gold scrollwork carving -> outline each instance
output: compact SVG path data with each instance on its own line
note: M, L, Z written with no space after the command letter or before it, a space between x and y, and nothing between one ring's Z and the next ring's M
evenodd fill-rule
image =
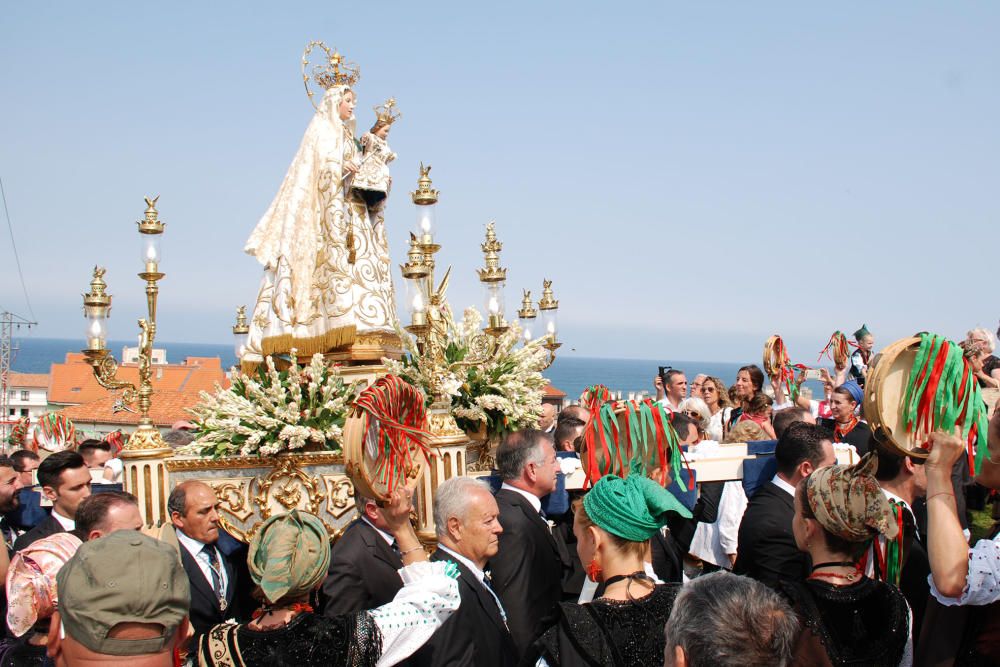
M230 514L241 522L246 522L255 512L250 506L248 498L250 484L253 478L235 478L237 479L209 480L207 482L214 492L220 503L220 509Z
M323 478L327 488L327 512L331 515L338 519L354 509L354 489L353 484L347 476L341 475L327 475Z
M267 520L272 514L269 498L273 496L278 503L287 510L297 507L302 498L302 489L306 494L306 510L312 514L319 515L324 496L317 478L311 477L302 470L293 458L283 457L275 468L262 479L258 481L258 492L252 499L262 520ZM279 482L283 482L272 495L271 491L272 486Z

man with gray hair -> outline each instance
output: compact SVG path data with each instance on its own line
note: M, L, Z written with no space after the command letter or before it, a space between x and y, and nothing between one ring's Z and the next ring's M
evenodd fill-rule
M717 572L696 578L680 590L665 628L665 667L742 667L746 665L763 665L782 667L789 664L799 630L799 623L788 603L777 593L753 579L724 572Z
M498 518L498 508L489 486L476 478L462 476L446 480L436 490L433 509L438 548L431 557L431 561L451 561L457 564L460 573L458 579L461 602L459 608L406 663L412 667L439 665L474 665L478 667L512 667L517 664L517 651L507 627L507 617L501 602L491 588L490 575L486 570L489 559L496 555L499 547L498 537L503 531Z
M491 561L494 587L508 614L508 624L519 654L524 654L541 629L541 623L561 599L563 572L571 566L564 546L560 545L541 509L541 498L555 490L558 465L552 438L534 428L508 434L498 449L496 457L498 471L503 483L496 495L500 521L504 531L499 539L499 552Z

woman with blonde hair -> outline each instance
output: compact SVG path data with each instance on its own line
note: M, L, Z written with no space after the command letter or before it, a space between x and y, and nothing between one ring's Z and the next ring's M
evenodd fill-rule
M981 327L968 330L966 340L963 345L970 352L977 347L978 355L970 358L976 371L976 376L982 388L1000 388L1000 359L993 354L996 346L996 339L992 332Z
M721 379L711 375L705 379L702 388L702 398L710 413L709 422L706 432L708 439L720 442L724 439L725 426L729 420L732 409L727 387Z

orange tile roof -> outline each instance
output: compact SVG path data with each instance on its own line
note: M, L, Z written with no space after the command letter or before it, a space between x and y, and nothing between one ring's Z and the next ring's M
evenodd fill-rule
M65 362L52 364L48 394L48 401L54 404L75 405L91 403L107 397L109 393L96 382L92 368L81 353L67 353ZM152 380L154 392L184 392L213 391L216 383L228 388L229 382L222 368L220 358L190 357L182 364L154 365ZM118 374L119 379L138 384L138 368L136 364L119 365Z
M49 387L50 378L49 374L37 374L14 372L9 372L7 383L8 387L22 387L45 388Z
M543 390L543 396L550 399L555 398L564 398L568 395L566 393L556 388L550 383L548 383Z
M80 425L99 423L104 424L137 425L141 416L137 413L124 410L116 413L112 410L119 397L105 392L104 398L84 404L67 407L56 413L64 416ZM193 419L186 409L195 406L200 400L198 391L171 391L158 391L153 395L150 416L155 426L169 427L177 421Z

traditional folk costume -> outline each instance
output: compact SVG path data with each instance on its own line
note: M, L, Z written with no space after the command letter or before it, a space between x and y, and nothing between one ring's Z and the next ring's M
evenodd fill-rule
M895 586L867 578L859 567L855 580L843 586L825 580L821 567L848 563L813 563L813 574L804 582L782 582L781 588L793 605L803 627L793 652L793 665L814 666L859 664L892 667L912 664L911 614L905 598ZM898 525L893 520L888 501L874 477L877 461L875 454L868 454L855 466L837 465L819 469L811 474L805 482L805 501L824 531L852 543L869 542L880 533L893 540L898 532Z
M285 625L276 629L258 630L249 625L220 624L201 637L196 659L201 667L252 667L260 665L379 667L397 664L420 647L458 606L460 598L455 578L458 570L453 563L423 561L399 569L404 586L391 602L378 608L329 619L314 613L309 605L297 603L290 606L299 613ZM248 563L252 579L260 588L266 605L273 605L283 600L306 599L327 574L330 558L329 538L323 523L313 515L295 510L264 522L251 543Z
M522 665L536 659L537 666L576 665L594 665L619 667L662 664L665 645L663 629L681 586L675 584L657 584L648 595L624 601L599 598L587 604L560 603L557 617L531 648ZM671 511L690 518L690 513L671 493L650 479L632 473L626 480L611 474L601 478L584 497L583 509L595 525L628 541L645 542L658 533ZM651 581L646 573L640 571L603 580L606 586L621 580L629 579L629 590L646 591L639 581Z
M859 386L864 387L867 370L872 355L871 351L866 351L859 347L851 354L850 359L849 371L850 379L856 382ZM867 329L866 324L852 334L859 345L864 337L870 335L870 331Z
M871 450L871 427L857 415L852 415L851 419L845 424L838 423L832 418L823 422L833 430L833 442L838 443L844 443L852 445L862 457ZM840 386L849 392L852 398L859 406L863 404L864 390L855 382L849 381Z

